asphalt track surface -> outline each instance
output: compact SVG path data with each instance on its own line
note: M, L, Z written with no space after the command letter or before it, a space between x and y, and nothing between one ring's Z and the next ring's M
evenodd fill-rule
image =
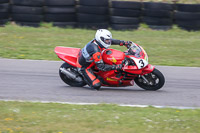
M117 104L140 105L147 105L166 106L189 107L200 107L200 67L182 67L160 66L155 66L164 74L166 81L164 87L157 91L146 91L140 88L136 85L132 87L102 87L100 91L95 91L91 90L88 86L82 87L71 87L65 84L60 78L58 74L58 70L63 61L49 61L27 60L4 59L0 59L0 100L10 100L43 101L61 102L84 103L110 103Z

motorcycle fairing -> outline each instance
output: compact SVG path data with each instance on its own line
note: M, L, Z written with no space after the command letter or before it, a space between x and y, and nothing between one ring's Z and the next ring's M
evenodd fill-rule
M123 71L134 74L138 74L138 75L142 73L143 70L142 69L138 69L137 66L124 66Z
M94 72L97 76L98 74L98 77L101 81L101 85L104 86L120 87L127 86L132 86L134 85L134 81L133 78L127 79L123 79L123 75L119 74L121 73L115 73L118 71L114 70L110 70L112 71L104 71Z
M141 69L147 66L148 64L148 62L147 61L143 59L139 59L134 57L129 57L132 59L133 59L139 70L140 69Z
M57 46L54 51L55 51L55 52L58 56L59 58L73 66L75 67L77 66L76 62L77 64L77 58L79 53L81 49L80 48L76 48L66 47Z
M147 66L141 69L138 69L137 66L124 66L123 71L134 74L139 75L143 75L149 73L151 73L154 69L156 67L150 64L147 65Z
M102 51L102 58L105 63L109 65L117 64L121 64L125 57L125 53L118 50L112 49L104 49L106 50Z

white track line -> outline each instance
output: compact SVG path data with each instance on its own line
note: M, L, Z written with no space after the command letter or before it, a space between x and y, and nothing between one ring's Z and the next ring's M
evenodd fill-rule
M52 101L42 101L26 100L10 100L0 99L0 101L4 101L9 102L9 101L24 102L39 103L56 103L65 104L80 105L94 105L105 104L112 105L112 103L82 103L68 102ZM115 104L119 106L130 107L138 107L143 108L148 107L152 106L150 107L161 108L167 108L182 109L200 109L200 107L192 107L176 106L166 106L150 105L139 105L123 104Z

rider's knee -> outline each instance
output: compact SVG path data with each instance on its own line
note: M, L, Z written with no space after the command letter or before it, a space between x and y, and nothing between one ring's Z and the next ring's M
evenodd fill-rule
M99 90L101 86L101 83L100 82L95 84L91 87L97 90Z

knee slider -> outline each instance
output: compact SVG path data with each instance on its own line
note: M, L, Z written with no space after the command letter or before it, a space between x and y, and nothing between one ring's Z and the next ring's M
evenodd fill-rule
M92 86L93 88L98 90L101 86L101 85L100 81L99 83L97 83Z

